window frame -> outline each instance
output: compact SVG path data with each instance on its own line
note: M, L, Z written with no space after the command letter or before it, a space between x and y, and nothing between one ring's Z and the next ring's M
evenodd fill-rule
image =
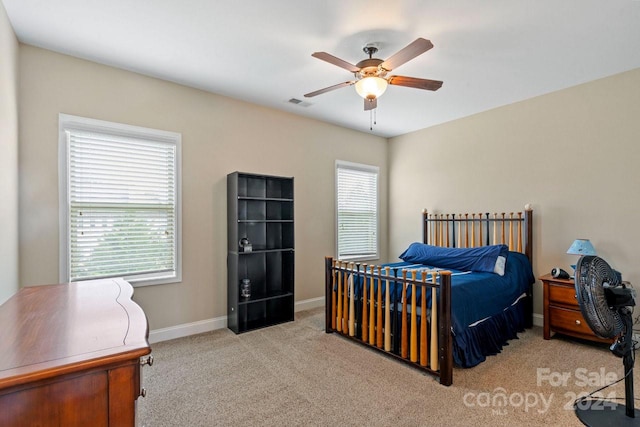
M101 133L123 137L143 139L160 143L171 144L175 146L175 244L175 270L123 276L123 279L129 282L135 287L174 283L182 282L182 193L181 184L182 180L181 165L181 134L179 133L88 118L60 113L59 118L58 175L59 191L59 277L62 284L70 281L70 205L69 194L70 190L69 173L69 146L67 136L67 130Z
M336 258L345 261L359 261L376 260L380 259L380 168L377 166L341 160L336 160L335 165L335 248ZM375 173L376 177L376 213L376 225L375 254L359 255L355 255L340 257L339 248L339 210L338 201L338 177L339 169L346 169L366 172Z

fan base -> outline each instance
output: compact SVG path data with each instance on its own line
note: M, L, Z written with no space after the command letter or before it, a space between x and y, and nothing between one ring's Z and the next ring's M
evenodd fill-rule
M596 427L599 426L640 426L640 409L634 408L635 414L635 418L626 416L626 406L622 404L611 403L610 401L602 400L593 400L589 408L584 408L576 407L575 412L577 417L584 425Z

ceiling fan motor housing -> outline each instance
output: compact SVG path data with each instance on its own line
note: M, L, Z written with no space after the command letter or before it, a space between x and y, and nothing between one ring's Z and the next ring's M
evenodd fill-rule
M384 61L380 59L374 58L368 58L357 63L356 66L361 69L353 74L359 79L367 77L380 77L382 78L386 76L387 71L380 66Z

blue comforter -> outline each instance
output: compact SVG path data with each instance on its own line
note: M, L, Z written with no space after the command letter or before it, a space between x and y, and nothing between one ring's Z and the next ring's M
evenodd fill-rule
M510 251L507 258L504 277L491 273L451 271L451 304L454 363L462 367L472 367L484 361L487 355L498 353L509 339L517 338L517 332L524 330L524 300L522 296L526 294L535 280L530 262L524 254ZM402 269L411 270L415 269L422 270L433 267L407 262L384 264L384 267L397 268L397 274L401 275ZM401 298L402 286L391 283L390 291L396 294L396 301L400 304ZM412 285L407 289L407 301L410 301ZM361 283L357 284L358 292L361 296ZM429 308L431 292L427 292ZM420 289L416 296L419 305ZM422 276L418 273L418 280ZM383 294L385 289L383 282Z

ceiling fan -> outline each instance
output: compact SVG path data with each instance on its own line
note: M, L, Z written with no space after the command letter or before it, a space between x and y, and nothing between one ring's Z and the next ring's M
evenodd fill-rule
M434 91L439 89L443 85L441 81L394 75L387 76L387 73L432 48L433 44L427 39L419 38L386 60L372 58L379 48L372 44L366 45L362 50L370 56L354 65L325 52L314 52L312 56L348 70L354 74L355 80L348 81L305 94L304 97L313 97L337 89L355 84L355 88L358 94L364 98L364 111L372 110L377 107L377 98L384 93L388 85L395 85Z

